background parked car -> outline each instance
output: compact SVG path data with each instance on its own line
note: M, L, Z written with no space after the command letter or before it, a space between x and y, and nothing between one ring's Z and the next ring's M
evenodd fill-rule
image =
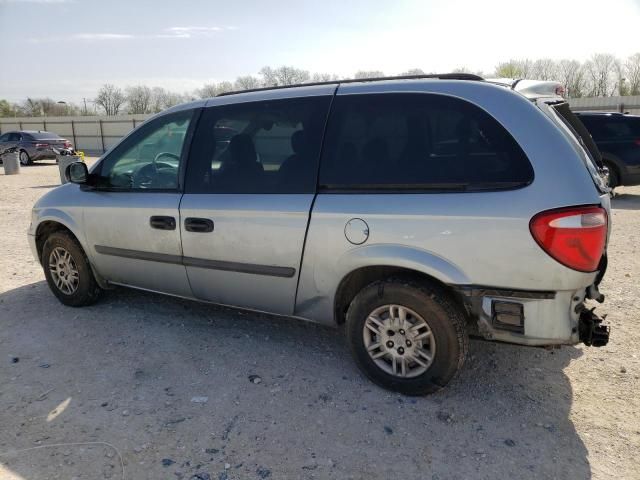
M625 185L640 185L640 116L618 113L590 112L575 112L589 131L601 153L603 163L609 170L609 183L612 188Z
M72 143L56 134L51 132L41 131L11 131L3 134L0 138L0 152L9 148L18 147L20 154L20 161L22 165L30 165L33 161L51 158L55 159L56 155L53 149L54 147L60 149L73 147Z

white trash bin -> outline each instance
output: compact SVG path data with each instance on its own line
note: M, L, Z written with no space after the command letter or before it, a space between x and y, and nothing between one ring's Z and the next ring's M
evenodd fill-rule
M75 155L58 155L56 156L58 164L61 183L62 184L68 183L68 180L66 179L65 172L68 166L73 163L80 161L82 161L82 157Z
M6 153L2 155L3 166L5 175L12 175L20 173L20 161L18 152L14 152L12 153Z

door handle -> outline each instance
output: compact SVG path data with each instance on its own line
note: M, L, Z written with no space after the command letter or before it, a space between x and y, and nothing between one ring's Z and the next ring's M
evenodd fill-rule
M168 216L151 216L150 219L150 226L155 229L166 230L176 230L176 221L174 217Z
M214 231L214 224L212 220L204 218L191 218L185 218L185 230L191 232L202 233L206 233Z

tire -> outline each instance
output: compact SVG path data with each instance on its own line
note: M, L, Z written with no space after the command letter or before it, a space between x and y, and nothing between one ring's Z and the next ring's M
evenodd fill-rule
M92 304L98 299L102 292L96 281L87 258L81 246L73 236L65 232L55 232L49 236L45 242L42 253L42 264L47 282L53 293L62 304L69 306L78 307Z
M355 296L348 309L346 319L347 335L352 354L357 364L366 376L381 387L408 395L424 395L436 392L448 384L456 375L464 364L468 349L468 339L464 313L443 288L429 283L396 278L376 282L364 288ZM413 325L410 330L399 328L400 320L393 320L394 333L387 328L392 318L403 318L402 312L396 309L393 317L388 313L384 322L385 328L380 328L370 319L373 312L382 312L372 316L382 321L389 306L404 308L406 316L405 325ZM425 352L432 357L430 361L423 356ZM372 327L377 328L378 334L373 333ZM426 327L416 328L426 322ZM419 365L416 356L423 364ZM394 375L394 363L397 369ZM416 339L424 335L422 340ZM397 361L391 360L395 356Z
M24 150L20 150L19 156L20 160L20 164L23 166L27 166L32 164L33 163L28 153Z
M613 189L619 186L620 186L620 179L618 171L616 166L613 164L609 162L604 162L605 166L608 168L609 172L609 187Z

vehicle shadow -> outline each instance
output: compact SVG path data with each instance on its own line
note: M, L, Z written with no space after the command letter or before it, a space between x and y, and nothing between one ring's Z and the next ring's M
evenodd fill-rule
M573 391L563 369L582 352L575 347L551 351L472 341L468 361L461 375L447 389L427 397L407 397L380 389L361 376L350 357L343 331L294 320L234 310L125 289L113 290L94 306L78 309L61 306L43 281L0 294L0 348L18 362L0 360L0 411L5 416L0 434L0 467L24 480L49 477L54 468L61 477L73 477L79 465L87 466L95 455L106 460L95 463L96 474L119 478L117 455L72 444L1 456L5 452L28 447L77 442L106 442L122 454L128 478L210 478L223 478L305 478L403 479L592 478L586 449L570 419Z
M614 209L635 210L640 210L640 195L628 193L624 192L625 193L618 193L612 198L611 202Z

